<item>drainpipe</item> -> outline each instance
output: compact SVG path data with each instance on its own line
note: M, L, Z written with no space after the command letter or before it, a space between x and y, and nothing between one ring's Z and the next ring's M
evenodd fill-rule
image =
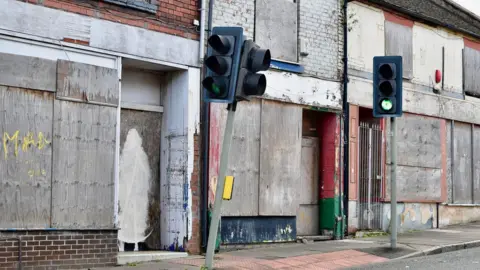
M343 79L343 103L342 107L344 114L344 136L343 171L343 187L344 185L343 194L343 204L342 223L342 239L345 234L345 227L348 235L348 223L349 209L348 205L349 185L349 118L349 114L348 91L348 65L347 38L348 34L347 19L347 10L348 0L344 0L343 7L344 18L343 23L343 31L344 35L343 46L343 60L344 64ZM340 200L340 204L342 203Z
M200 0L200 33L199 52L199 63L202 64L203 64L204 56L204 49L205 29L205 1L207 0Z
M208 204L209 182L209 131L210 109L210 104L206 102L202 102L203 112L202 116L203 120L202 135L202 150L203 162L201 182L201 230L202 248L207 248L208 232L209 231L208 224ZM212 16L214 4L214 0L210 0L208 10L208 34L210 35L212 28ZM202 0L203 3L208 0ZM205 66L204 69L203 75L205 72ZM203 59L203 53L202 56Z

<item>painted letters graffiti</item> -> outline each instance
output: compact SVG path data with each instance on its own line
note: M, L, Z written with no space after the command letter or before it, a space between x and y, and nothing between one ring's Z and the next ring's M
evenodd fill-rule
M20 131L18 130L11 135L7 132L3 132L3 142L4 158L8 160L9 151L13 151L16 158L19 152L19 142L22 143L21 148L23 152L27 152L31 147L35 147L40 150L44 149L48 145L52 142L48 141L42 132L38 132L35 141L34 132L28 132L23 138L23 140L19 141L19 135Z

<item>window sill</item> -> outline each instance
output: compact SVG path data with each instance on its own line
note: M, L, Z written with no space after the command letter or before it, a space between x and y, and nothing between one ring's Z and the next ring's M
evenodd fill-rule
M147 12L154 14L156 14L158 6L156 4L152 4L144 2L140 0L104 0L102 1L130 8Z
M480 207L480 204L464 204L448 203L444 203L446 204L442 204L440 205L446 206L461 207Z

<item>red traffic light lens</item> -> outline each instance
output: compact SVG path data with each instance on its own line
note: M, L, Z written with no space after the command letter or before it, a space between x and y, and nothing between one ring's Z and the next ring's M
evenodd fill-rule
M208 40L208 44L216 51L222 54L226 54L230 51L232 44L231 39L234 39L231 37L227 37L219 35L212 35Z
M379 68L379 74L385 79L391 79L393 77L394 73L394 71L391 65L389 64L382 64Z

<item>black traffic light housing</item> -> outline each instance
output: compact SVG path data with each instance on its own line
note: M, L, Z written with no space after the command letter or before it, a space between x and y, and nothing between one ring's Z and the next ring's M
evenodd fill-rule
M243 45L242 53L240 63L240 68L237 82L236 101L248 101L250 96L262 96L265 92L267 84L266 76L263 74L258 74L259 71L265 71L269 69L271 61L271 57L270 50L261 48L251 40L246 40Z
M403 105L402 101L403 97L403 73L402 56L378 56L373 58L373 116L378 118L387 117L400 117L403 113Z
M211 35L208 40L207 56L205 62L207 69L206 75L202 83L204 90L204 100L207 102L232 103L235 99L236 85L242 47L244 40L243 31L243 27L214 27Z

